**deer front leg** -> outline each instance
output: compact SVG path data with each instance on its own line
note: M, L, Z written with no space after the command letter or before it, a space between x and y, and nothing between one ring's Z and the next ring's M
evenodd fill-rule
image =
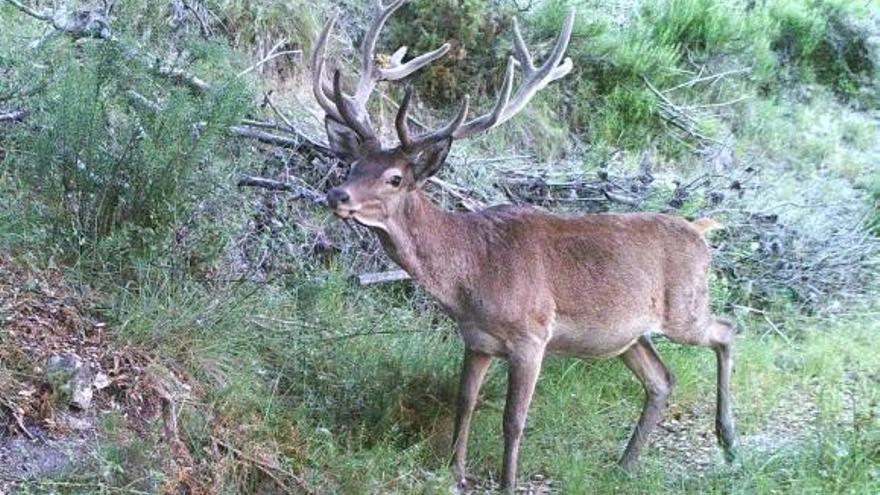
M466 457L471 417L477 400L480 388L491 362L491 356L465 347L465 352L463 362L459 388L453 443L452 465L454 478L460 486L465 483L466 471Z
M528 411L539 373L543 357L543 348L531 350L525 353L511 356L509 362L508 388L503 423L504 439L505 443L501 485L503 491L510 493L515 489L516 483L518 453L523 431L526 421Z

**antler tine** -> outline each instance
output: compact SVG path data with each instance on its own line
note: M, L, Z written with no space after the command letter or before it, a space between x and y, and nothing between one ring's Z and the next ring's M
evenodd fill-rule
M544 88L547 84L568 74L573 66L571 59L567 58L560 63L569 43L575 19L575 10L570 8L553 49L545 62L538 69L534 66L531 55L526 46L517 23L513 25L514 43L514 57L509 60L505 81L496 104L490 113L469 121L457 130L454 137L457 139L469 137L485 131L510 119L524 108L537 92ZM523 80L512 99L510 99L514 65L519 65L523 71Z
M569 43L573 29L575 17L575 12L572 7L568 12L559 35L556 42L553 50L548 58L535 75L539 78L547 76L560 63Z
M365 35L361 48L361 73L355 94L354 99L359 102L366 102L376 83L376 78L374 74L375 64L375 50L378 37L381 31L391 14L403 5L408 0L395 0L386 7L381 0L377 0L374 9L376 13Z
M313 92L316 100L325 112L337 121L343 123L342 117L334 104L329 99L325 88L324 73L326 43L330 33L337 19L337 15L334 14L325 24L319 36L313 49L310 63L312 70L312 80Z
M499 96L491 112L470 121L458 128L454 135L454 139L459 139L469 137L485 131L499 124L504 121L504 114L510 98L512 90L514 74L515 62L513 57L509 57L504 80Z
M402 148L407 149L412 148L412 140L408 123L408 112L413 92L412 87L408 85L405 89L404 97L400 104L395 120L395 125L400 143Z
M402 79L446 54L451 46L447 43L434 50L416 57L405 64L401 63L407 47L400 47L391 57L387 68L377 68L375 64L375 50L379 34L390 16L409 0L395 0L386 7L381 0L376 0L376 14L365 36L361 49L362 63L361 74L354 97L354 101L364 104L373 90L377 81L394 81Z
M524 74L528 75L532 73L535 69L533 65L532 58L522 36L517 18L514 16L513 21L514 47L516 60L523 66Z
M341 114L342 120L340 122L347 125L365 140L375 139L375 134L372 129L368 116L365 112L361 112L362 108L345 95L341 87L341 74L339 70L335 70L333 80L333 93L336 106Z
M332 86L324 78L326 42L337 19L336 15L332 16L324 26L317 40L311 57L313 93L317 101L330 118L348 126L365 140L376 140L377 136L372 128L366 104L378 81L396 81L404 78L441 57L448 52L450 45L445 44L433 51L422 54L406 63L401 63L406 53L406 47L399 48L391 57L387 68L377 68L374 54L379 34L390 16L409 0L394 0L386 6L381 0L377 0L374 17L367 30L361 49L361 73L353 96L347 95L342 89L339 71L334 74Z
M402 149L409 151L415 151L429 144L438 142L453 137L455 132L459 129L466 119L469 107L469 95L465 95L457 114L443 127L437 130L412 138L410 132L408 124L408 113L413 91L411 86L407 86L404 97L401 103L395 120L395 124Z
M427 65L440 58L448 52L450 48L450 44L446 43L431 52L427 52L415 58L404 64L399 63L402 56L397 60L393 55L388 68L379 68L379 80L394 81L405 78L419 69ZM406 47L402 47L398 51L402 50L406 51Z

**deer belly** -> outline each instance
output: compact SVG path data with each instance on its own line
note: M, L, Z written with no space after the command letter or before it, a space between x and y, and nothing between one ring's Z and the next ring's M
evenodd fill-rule
M467 348L486 354L494 356L505 356L509 354L513 346L509 340L482 330L478 327L469 325L460 325L459 330Z
M565 356L576 356L586 358L608 358L617 356L627 350L638 338L659 328L659 323L648 319L640 319L629 322L625 325L613 327L601 327L579 322L557 319L552 328L552 335L547 347L547 352L554 355Z

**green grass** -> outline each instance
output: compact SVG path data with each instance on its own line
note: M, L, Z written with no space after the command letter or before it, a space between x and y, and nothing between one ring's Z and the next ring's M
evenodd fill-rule
M207 289L174 283L158 275L140 295L117 302L117 338L132 345L148 347L199 385L201 404L234 428L239 445L271 451L278 461L296 470L320 493L446 493L453 482L447 467L461 345L449 322L410 308L419 300L406 291L358 289L335 271L316 278L289 280L283 285ZM642 399L641 386L618 360L588 362L572 359L547 358L535 396L520 459L521 480L541 474L566 494L588 485L598 493L875 493L880 486L880 413L876 374L880 369L878 354L865 351L880 328L872 314L863 318L833 322L805 321L790 344L774 335L764 324L751 323L737 341L733 389L738 432L743 443L738 464L725 467L716 448L711 469L697 477L681 465L682 451L664 453L648 446L637 476L622 475L614 465L637 418ZM670 402L670 415L697 410L693 435L711 435L714 418L714 355L709 349L677 346L661 340L658 349L679 380ZM505 365L499 360L490 370L473 423L469 469L480 480L497 479L502 450L500 429L505 387ZM781 403L814 400L818 409L814 432L779 450L749 450L766 430L772 437ZM195 410L180 419L192 452L199 452L217 430ZM101 451L112 457L101 461L139 472L123 445ZM841 415L850 399L855 404L840 423Z

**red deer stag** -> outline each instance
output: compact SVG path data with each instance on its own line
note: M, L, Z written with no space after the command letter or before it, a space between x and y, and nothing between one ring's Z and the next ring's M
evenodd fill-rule
M345 93L338 69L330 81L325 78L325 47L336 18L329 19L317 39L311 59L314 97L326 113L325 124L330 146L339 159L352 165L344 183L328 191L327 204L339 218L351 219L374 230L389 255L435 298L458 324L465 346L453 443L452 466L456 482L464 483L469 425L480 387L493 356L509 360L508 387L503 421L504 451L501 485L506 491L515 487L518 451L532 395L545 354L594 358L619 357L643 384L647 396L640 419L618 464L631 470L646 439L658 423L674 381L648 337L655 331L678 343L711 347L717 355L717 436L729 459L733 456L734 430L729 389L733 327L710 314L707 279L711 255L702 234L718 225L707 218L693 222L661 214L600 214L565 217L530 208L500 206L473 213L446 212L436 207L422 190L423 183L440 169L454 140L470 137L500 125L521 111L537 92L572 69L571 59L563 59L575 21L570 11L552 50L543 64L536 65L517 26L513 23L513 56L509 58L499 96L488 113L468 120L468 97L448 124L434 131L416 135L410 131L407 118L413 91L407 89L395 120L399 146L383 147L367 113L366 102L378 81L398 81L446 54L449 44L404 62L405 47L400 48L383 64L376 64L375 47L383 23L407 0L395 0L387 7L380 2L362 43L360 77L352 94ZM514 90L514 71L521 71L519 86Z

